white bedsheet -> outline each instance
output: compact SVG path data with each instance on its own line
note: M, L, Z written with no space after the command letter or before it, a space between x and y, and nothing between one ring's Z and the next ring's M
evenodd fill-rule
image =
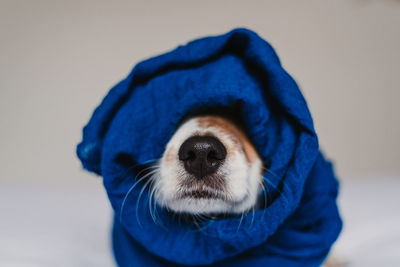
M100 180L95 178L70 184L50 183L17 182L0 183L0 266L5 267L68 267L93 266L100 267L115 266L110 249L110 227L112 215L110 206ZM351 180L342 183L340 202L341 209L345 222L343 233L332 251L335 257L351 266L357 267L376 266L400 266L400 177L388 177L375 179Z
M6 267L74 267L99 266L97 267L115 266L110 250L109 234L109 226L111 222L111 209L99 178L93 178L78 184L35 184L31 183L21 184L1 184L0 191L0 209L1 213L0 226L0 267Z

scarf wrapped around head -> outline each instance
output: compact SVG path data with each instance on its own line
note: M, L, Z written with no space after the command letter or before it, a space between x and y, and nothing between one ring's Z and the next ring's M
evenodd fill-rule
M119 266L195 266L200 265L235 266L320 266L341 229L341 222L336 203L338 184L330 163L326 161L320 151L311 116L305 101L296 83L284 69L272 47L251 30L236 29L223 35L203 38L191 42L172 51L139 63L126 78L112 88L93 114L83 131L83 141L78 145L77 153L85 168L102 176L106 190L115 214L113 233L113 250ZM268 203L266 207L246 215L209 221L207 225L199 229L185 223L177 222L175 217L161 208L156 206L156 223L149 209L149 191L140 183L133 187L141 175L133 166L142 166L159 159L181 119L191 111L201 108L230 106L235 104L240 106L240 113L249 135L268 170L264 175L264 181L267 189L264 193Z

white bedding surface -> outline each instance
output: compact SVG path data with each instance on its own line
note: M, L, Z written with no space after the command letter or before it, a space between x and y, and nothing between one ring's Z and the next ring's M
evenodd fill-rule
M78 184L37 184L29 183L1 184L0 191L0 208L2 216L0 222L0 267L31 267L41 266L58 267L115 266L110 250L109 233L109 226L111 222L111 209L99 178L90 178Z
M333 255L346 262L346 266L359 267L379 266L390 267L395 267L400 266L400 176L382 176L380 177L373 177L366 179L356 179L343 182L341 186L341 193L339 199L339 205L344 221L344 227L341 235L338 241L333 248Z
M0 183L0 267L28 267L45 266L58 267L115 266L110 249L110 228L112 213L100 179L88 178L90 179L68 184L22 182ZM343 232L333 251L335 257L351 266L400 266L400 177L387 177L383 178L356 180L349 180L342 184L340 199L340 204L345 223Z

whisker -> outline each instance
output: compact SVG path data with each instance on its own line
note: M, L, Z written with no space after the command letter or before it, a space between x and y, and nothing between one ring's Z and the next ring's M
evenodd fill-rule
M149 201L148 205L149 207L149 211L151 216L154 223L156 224L156 219L154 213L153 215L153 210L152 205L153 195L155 191L154 182L155 184L155 180L154 178L150 186L151 190L150 188Z
M144 180L150 175L154 172L156 171L154 170L150 172L142 177L139 178L132 186L128 191L125 196L121 205L120 211L120 215L119 217L120 221L122 221L122 217L126 202L130 194L137 185ZM137 175L136 175L135 178L139 176Z
M285 193L275 186L268 178L264 177L264 180L270 185L277 191L278 191L286 202L286 203L290 203L289 202L286 196L285 197Z
M151 184L150 183L151 192L150 190L149 205L149 211L151 216L154 223L161 226L165 228L163 224L162 223L161 221L161 225L157 220L158 215L157 208L157 203L154 198L156 197L154 195L157 190L158 192L158 188L154 186L155 183L157 178L159 177L159 172L157 172L153 175L156 177L151 179L153 180Z
M154 207L154 213L156 218L160 218L160 223L159 225L165 229L168 230L168 229L164 224L161 218L158 213L157 204L157 203L155 200L153 205ZM155 194L159 195L159 188L157 188L156 187L154 195ZM159 205L164 206L164 204L162 203Z
M253 225L253 224L255 217L255 209L253 205L252 210L252 217L250 227L254 226Z
M286 203L290 203L289 202L287 198L284 193L284 191L281 191L277 186L272 183L270 179L269 179L264 175L263 177L266 182L273 187L276 191L280 193L286 202ZM265 167L261 167L270 174L279 179L283 186L286 186L286 182L284 180L280 179L282 177L280 177L275 173L269 169Z
M262 216L262 220L264 220L265 214L268 204L268 187L266 186L265 185L263 181L261 183L262 192L264 200L263 212Z
M131 166L127 168L124 172L120 177L124 178L130 171L139 166L141 166L149 164L157 161L157 159L152 159L148 160L144 162L139 164L140 163ZM137 175L135 176L140 176L138 175Z
M136 215L136 219L140 227L142 228L142 227L139 217L139 213L138 211L141 197L144 191L149 184L149 183L153 181L153 179L151 179L155 176L151 176L151 177L145 184L141 190L139 194L138 199L136 203L136 209L135 211Z
M152 171L158 168L158 166L154 166L152 165L150 166L145 168L139 172L136 176L138 177L142 174L141 173L151 170Z
M237 228L236 233L239 231L240 226L241 226L244 215L244 212L241 213L241 218L239 224Z

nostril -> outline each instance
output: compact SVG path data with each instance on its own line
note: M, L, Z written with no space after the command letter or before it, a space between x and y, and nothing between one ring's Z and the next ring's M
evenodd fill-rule
M186 171L194 175L198 178L201 178L207 175L214 173L222 163L226 156L226 150L224 146L217 138L210 136L194 136L187 139L181 146L179 150L179 158L184 164Z
M187 160L195 160L196 159L196 155L194 151L189 151L188 154Z
M185 151L184 148L182 151L182 148L179 152L179 159L185 161L191 161L195 159L196 157L196 155L194 151L190 150Z
M215 160L219 160L218 159L216 155L216 152L213 150L209 152L207 156L207 160L211 161Z

